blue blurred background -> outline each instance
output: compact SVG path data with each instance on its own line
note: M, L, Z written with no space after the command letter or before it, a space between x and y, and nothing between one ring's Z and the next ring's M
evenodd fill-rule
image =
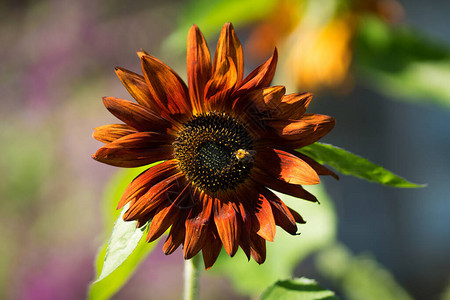
M274 83L287 84L288 92L313 90L316 96L309 111L335 116L337 120L336 128L323 140L363 156L414 182L429 184L424 189L394 189L342 175L339 182L327 178L323 180L337 212L337 240L355 254L367 254L385 268L414 299L442 299L450 279L450 58L450 2L443 0L425 1L359 1L352 8L321 0L319 13L312 12L303 1L144 1L22 1L0 2L1 116L0 195L0 299L85 299L88 285L94 278L94 261L97 250L104 241L101 198L106 185L117 169L93 161L90 156L100 145L90 137L95 126L117 122L102 106L101 97L112 96L131 99L113 72L116 65L139 72L140 64L135 52L141 47L161 59L185 77L184 49L187 30L192 23L197 23L208 38L210 49L214 48L221 25L226 21L232 21L243 45L247 72L263 62L275 42L280 49L280 62ZM158 247L114 299L176 299L180 297L183 264L180 251L166 258ZM202 299L245 299L249 298L235 291L229 280L216 272L213 276L204 275ZM317 268L312 255L296 268L295 275L314 277L345 299L356 299ZM319 55L321 49L327 49L319 60L321 73L308 64L311 55ZM319 41L311 51L301 50L314 37ZM404 27L408 30L400 48L397 44L397 32L401 37ZM326 58L339 65L325 65ZM321 21L308 23L304 19Z

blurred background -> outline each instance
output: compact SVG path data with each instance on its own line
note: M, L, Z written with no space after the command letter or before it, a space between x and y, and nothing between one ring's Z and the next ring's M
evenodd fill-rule
M49 1L0 1L0 79L0 141L1 145L0 166L0 299L84 299L90 282L95 278L94 261L97 250L108 237L113 220L105 219L105 211L114 209L107 190L117 188L118 169L96 162L90 157L101 144L90 137L94 127L116 122L101 104L103 95L131 99L114 73L114 67L119 66L141 73L136 50L142 48L161 59L185 78L185 47L187 30L194 22L200 26L213 52L222 24L231 20L244 47L246 74L268 58L276 44L279 51L279 63L274 84L286 84L288 92L314 91L315 97L309 111L333 116L338 120L335 129L323 140L362 156L414 182L429 184L423 189L395 189L344 176L338 181L324 177L322 204L309 214L307 208L301 212L310 227L301 228L300 246L290 250L304 253L295 259L295 275L313 278L345 299L450 299L450 122L450 2L446 0L421 1L409 0L372 0L362 1L304 0L122 1L55 0ZM114 299L180 299L183 261L179 250L166 258L158 245ZM243 281L249 277L232 259L224 258L202 277L201 299L248 299L261 292L260 286L241 288L232 275ZM277 244L275 239L274 247L289 247L289 242Z

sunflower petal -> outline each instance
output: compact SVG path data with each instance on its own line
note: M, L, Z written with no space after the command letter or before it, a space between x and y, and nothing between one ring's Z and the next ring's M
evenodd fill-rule
M192 112L189 96L189 92L185 84L177 74L169 67L153 56L146 55L141 57L141 63L144 76L146 83L147 83L152 97L158 105L161 108L171 116L176 115L182 116Z
M243 96L237 98L233 106L233 110L240 112L245 112L245 114L254 116L258 117L269 118L277 116L281 101L282 98L285 93L285 86L272 86L274 87L263 88L252 91Z
M177 173L178 171L178 164L176 160L167 160L150 168L143 172L132 181L126 188L118 204L117 209L121 209L125 204L131 201L138 199L148 191L151 187L165 179Z
M316 171L318 175L329 175L333 177L337 180L339 180L339 176L334 172L322 165L317 162L311 158L307 156L296 151L289 152L296 156L297 156L306 162Z
M219 255L221 251L222 247L222 243L220 239L217 235L216 233L212 233L210 237L206 240L202 249L203 258L205 267L206 271L207 270L213 266Z
M104 143L110 143L122 137L135 133L138 131L130 126L123 124L111 124L109 125L105 125L94 128L94 130L93 137L97 140Z
M193 25L189 31L187 41L187 74L190 98L195 112L199 112L203 111L204 93L206 84L210 79L212 75L212 70L210 54L208 47L203 35L197 26Z
M144 56L149 56L150 54L141 48L141 49L136 52L138 56L140 59ZM145 83L145 79L143 79L144 81Z
M296 222L298 223L305 224L306 222L300 214L294 210L288 207L288 208L290 212L293 216Z
M256 89L268 87L272 81L274 76L278 57L277 49L275 48L274 52L271 58L268 59L265 63L261 65L249 74L241 83L238 90L232 95L239 96L248 92Z
M179 204L183 199L187 189L187 185L178 195L173 202L167 202L159 207L154 216L150 224L147 239L148 242L152 242L161 236L177 219L180 214L180 210L178 207Z
M252 230L252 226L253 202L259 195L258 189L258 184L248 180L247 184L241 185L242 188L236 191L236 196L234 197L236 200L236 206L239 213L241 223L240 228L240 238L239 245L247 256L249 261L251 256L250 251L250 237Z
M231 202L224 202L216 199L214 206L214 219L219 236L221 240L228 255L232 257L236 252L238 248L239 244L239 236L240 232L238 222L239 222L237 214L238 214Z
M186 215L182 213L178 219L173 224L166 240L163 247L163 252L167 255L168 255L174 252L184 240L185 238L185 221Z
M312 194L307 191L300 185L287 183L286 181L278 179L274 177L257 170L256 170L250 175L254 180L259 183L266 186L271 189L291 196L304 199L313 202L318 202L317 198Z
M253 233L250 238L251 251L251 255L255 261L259 264L265 263L264 262L266 258L266 243L265 239L254 233Z
M262 192L266 198L270 203L275 221L275 223L289 233L293 235L297 234L297 228L295 219L288 207L284 204L282 200L280 199L273 193L267 189L264 189Z
M226 23L223 27L218 41L213 64L213 71L215 72L219 69L223 62L230 58L235 66L237 71L237 82L239 83L242 81L244 68L243 53L242 47L240 42L237 36L231 23Z
M178 215L179 211L173 208L172 205L165 205L159 207L156 211L155 215L150 223L149 231L147 235L147 242L152 242L161 236L173 223L176 219Z
M210 223L212 216L212 212L213 200L209 195L204 194L200 199L200 201L191 211L187 218L185 223L186 229L186 234L184 242L184 250L183 254L185 259L189 259L196 255L202 248L207 238L209 238Z
M240 234L240 238L239 245L247 256L248 260L250 260L250 235L252 226L251 217L249 213L247 211L242 203L243 202L238 202L237 204L239 211L239 213L242 219L242 227L243 227Z
M316 172L311 166L301 159L283 150L266 148L258 149L255 159L255 167L262 170L268 175L284 181L291 184L307 184L305 185L319 184L320 180Z
M147 222L151 220L156 212L157 211L153 211L137 219L136 228L140 228L146 224Z
M132 97L140 104L144 106L153 110L157 109L158 105L154 101L151 94L146 82L145 81L144 77L133 72L116 66L115 71L120 80Z
M260 195L259 199L257 201L256 206L254 209L253 215L252 230L256 232L260 236L266 240L272 242L274 239L276 228L275 222L270 203L265 197L264 195Z
M286 95L282 98L280 105L278 107L278 115L280 119L291 119L295 120L300 119L305 112L311 101L313 96L311 93L296 93L292 94Z
M170 123L157 115L150 110L143 106L130 101L117 98L113 97L104 97L103 100L105 107L115 116L124 122L128 125L141 131L158 131L169 127Z
M335 125L335 119L326 115L312 114L304 114L300 120L283 120L269 121L268 124L276 130L280 138L275 138L277 143L283 146L296 149L309 145L317 141L328 133Z
M124 221L128 221L135 220L145 215L158 208L158 206L166 202L172 203L176 199L183 187L185 183L184 178L184 174L181 172L179 172L158 183L153 186L143 195L134 203L128 209L123 216Z
M226 58L214 73L213 77L207 84L205 88L205 96L211 107L211 104L215 108L221 104L222 104L225 99L228 99L228 97L234 89L237 81L237 75L236 68L233 61L229 58Z
M127 135L101 147L92 157L96 160L107 164L119 167L137 167L146 165L158 161L172 158L172 144L173 138L169 135L152 132L139 132L133 134Z

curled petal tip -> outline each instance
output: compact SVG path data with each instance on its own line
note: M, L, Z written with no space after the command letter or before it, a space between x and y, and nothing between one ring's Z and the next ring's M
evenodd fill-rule
M105 105L109 102L110 102L110 97L105 96L101 98L103 99L102 100Z
M142 58L143 56L147 56L150 54L148 53L143 49L142 48L136 52L139 57Z
M272 58L276 60L278 59L278 51L277 47L274 47L274 52L273 50Z

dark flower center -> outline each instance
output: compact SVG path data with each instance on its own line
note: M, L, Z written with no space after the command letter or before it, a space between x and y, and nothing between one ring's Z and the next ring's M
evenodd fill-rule
M247 178L253 164L252 154L255 152L252 149L253 141L244 126L236 119L224 113L209 112L195 116L185 123L182 129L178 132L178 136L174 143L175 155L179 162L179 166L189 180L196 186L202 190L214 193L220 191L231 190L241 183Z

